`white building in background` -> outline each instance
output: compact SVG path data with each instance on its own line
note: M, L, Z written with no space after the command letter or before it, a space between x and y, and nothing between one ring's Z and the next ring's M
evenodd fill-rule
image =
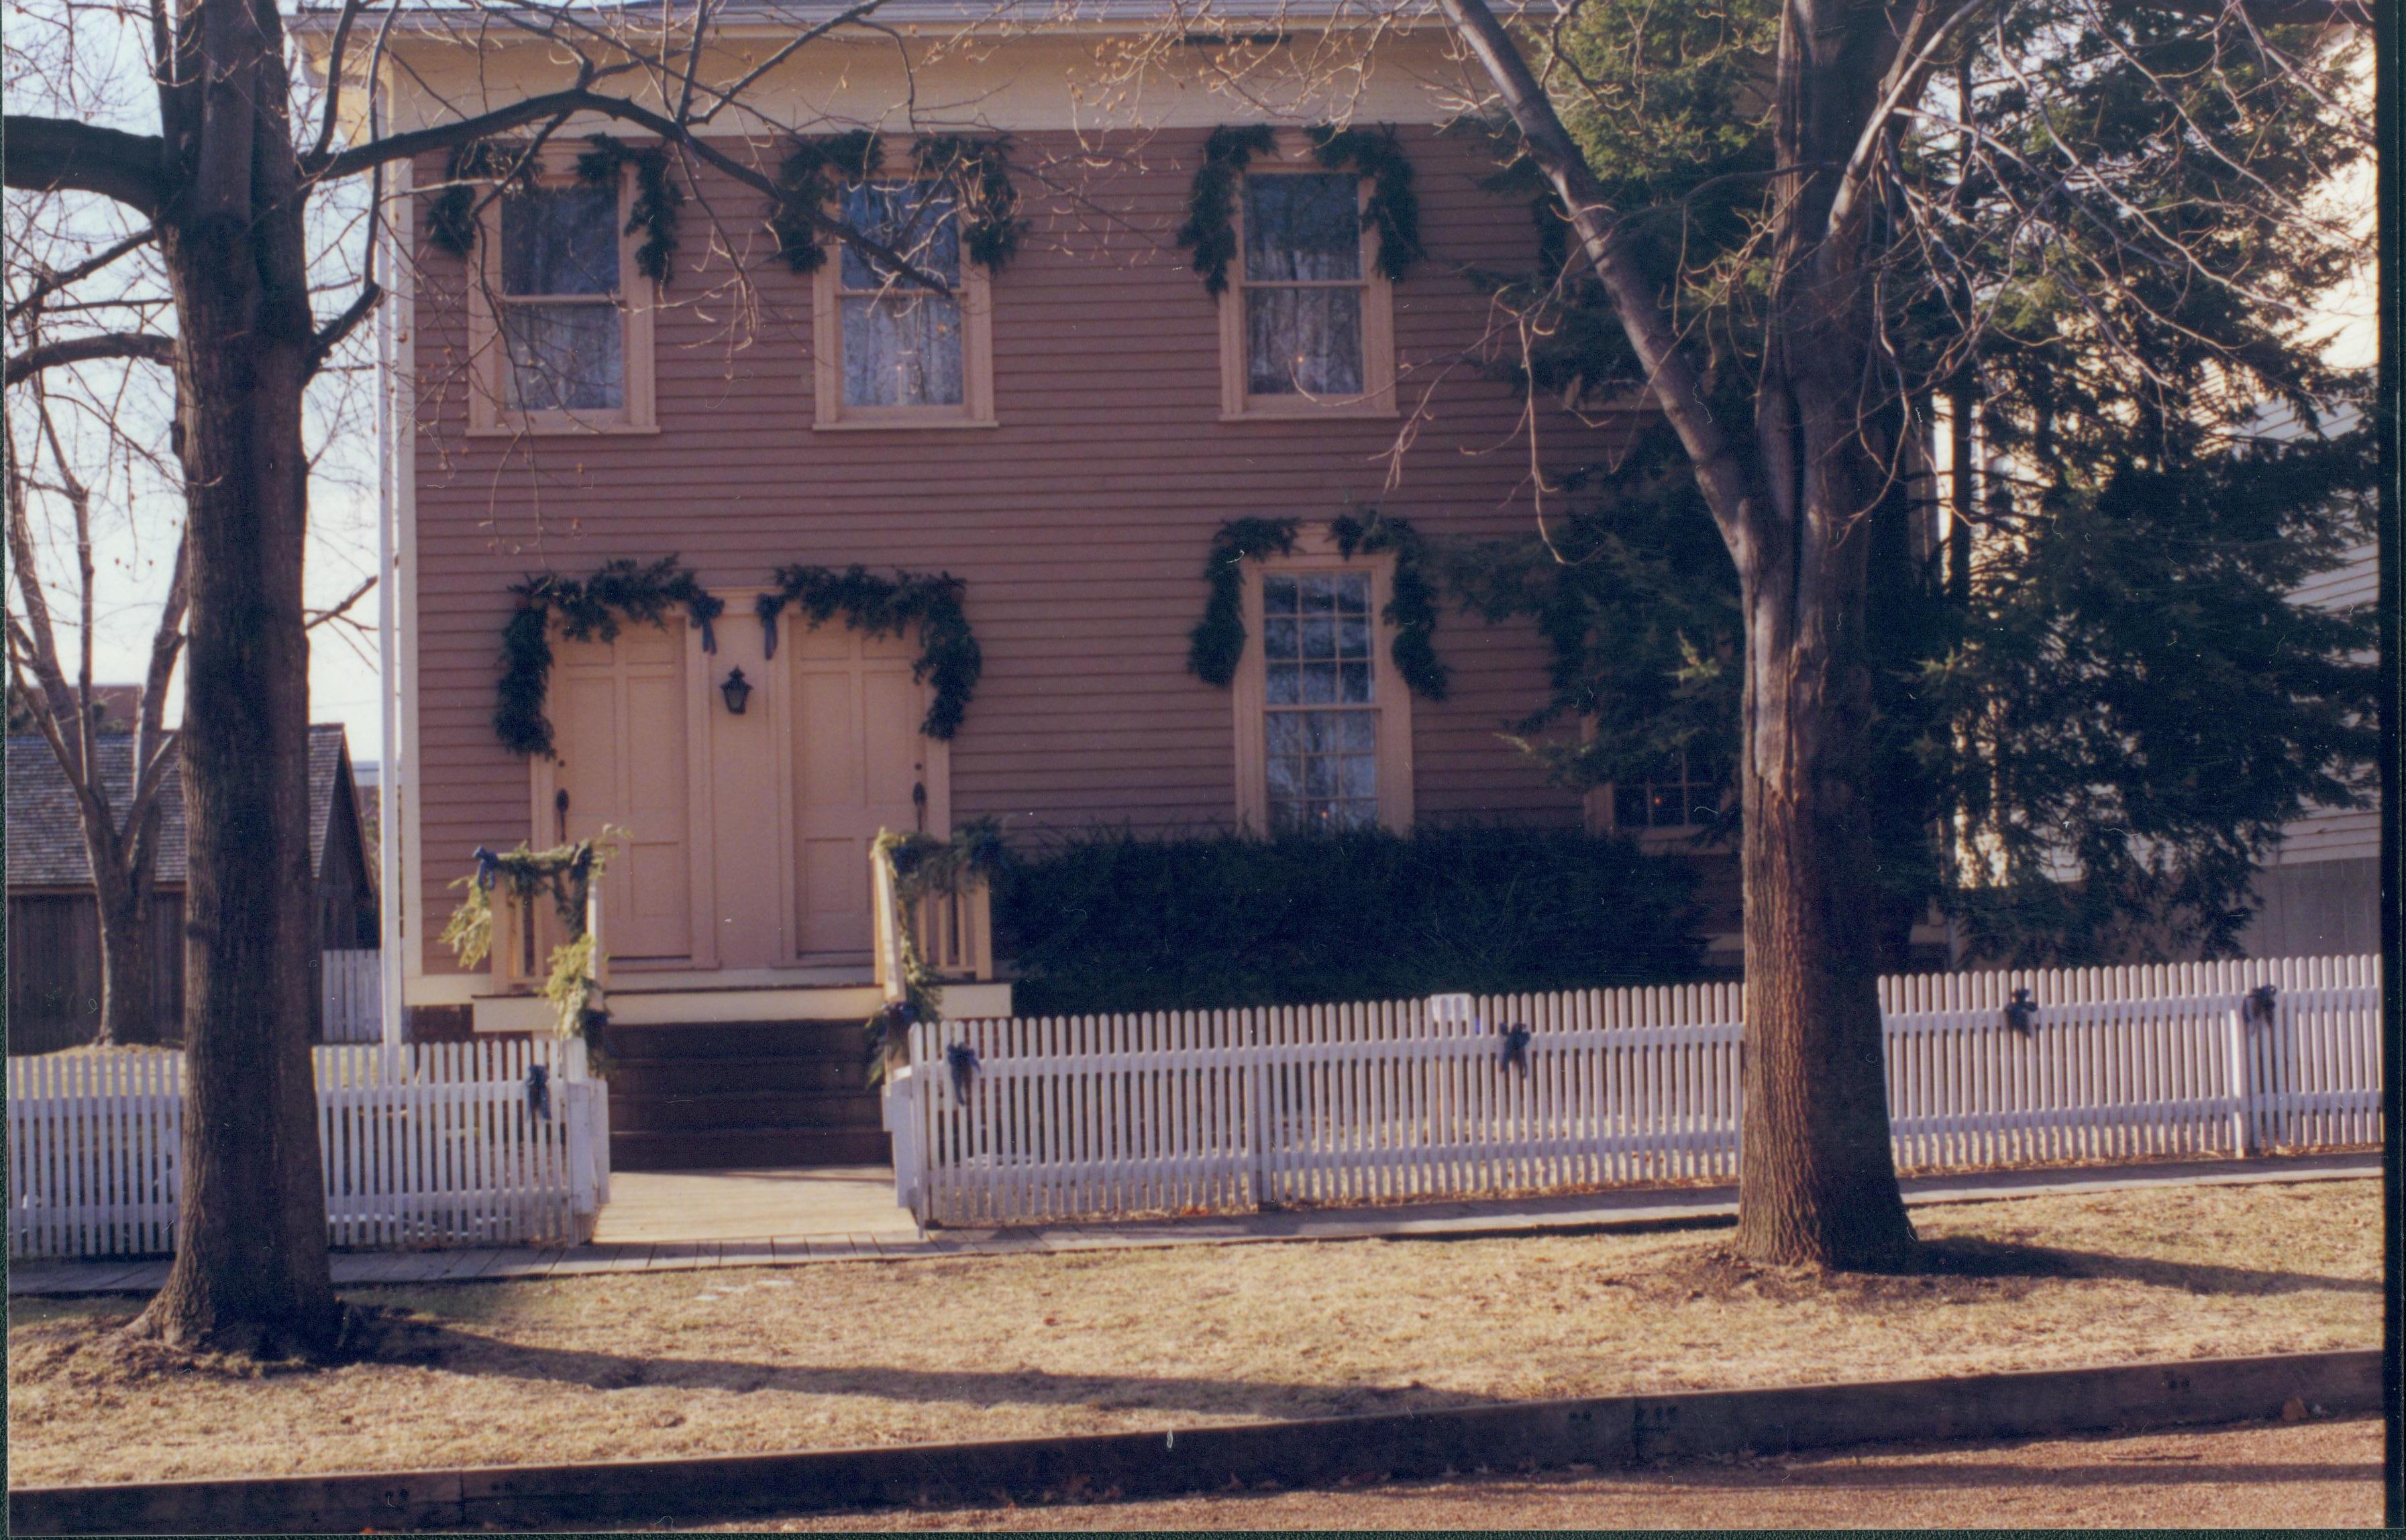
M2381 947L2379 852L2381 810L2376 803L2360 809L2315 811L2286 827L2283 842L2257 878L2258 912L2242 938L2246 953L2259 957L2373 953ZM2352 552L2346 563L2300 586L2297 601L2342 608L2372 603L2376 597L2377 546L2368 544Z

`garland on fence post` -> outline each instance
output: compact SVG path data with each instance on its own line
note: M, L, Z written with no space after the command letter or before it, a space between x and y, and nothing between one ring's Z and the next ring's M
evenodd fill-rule
M1408 521L1372 511L1361 519L1346 514L1331 521L1331 530L1342 556L1350 559L1356 554L1392 553L1394 558L1390 599L1382 616L1395 628L1390 654L1397 671L1412 693L1429 700L1444 700L1450 685L1450 670L1437 656L1432 641L1438 615L1435 589L1422 570L1424 544Z
M1351 170L1371 181L1361 218L1379 232L1378 266L1387 280L1400 281L1414 262L1424 255L1411 163L1393 128L1317 126L1305 131L1315 160L1331 170ZM1275 134L1267 124L1217 127L1206 141L1203 162L1191 182L1187 220L1175 236L1179 245L1193 251L1193 264L1210 294L1225 292L1228 268L1238 254L1235 222L1236 197L1253 158L1276 154Z
M963 250L968 258L993 272L1000 272L1015 254L1027 222L1017 218L1018 195L1009 174L1009 136L984 138L947 134L921 136L912 148L916 173L944 183L955 194ZM884 167L882 136L867 130L796 139L775 179L779 190L768 220L781 258L797 274L815 273L828 258L811 213L824 209L842 190L876 179Z
M562 634L572 640L616 639L621 621L661 625L671 606L681 604L701 632L704 652L716 651L713 622L724 608L672 555L644 566L628 558L610 561L582 581L555 572L531 573L510 589L518 603L504 629L494 727L503 744L515 753L553 756L553 728L544 710L553 657L549 638L550 617L558 615Z
M1293 553L1298 520L1243 517L1224 523L1214 535L1203 574L1210 588L1203 616L1190 633L1189 671L1213 685L1224 687L1232 684L1248 638L1243 622L1241 562Z
M596 838L533 852L526 841L502 854L481 846L474 852L477 869L449 884L466 892L438 938L463 966L474 969L488 957L492 942L491 890L506 883L512 902L530 904L539 896L549 896L569 939L551 950L543 995L559 1010L554 1028L559 1037L585 1036L596 1071L600 1068L597 1035L607 1020L607 1012L594 1005L599 968L587 922L591 886L606 867L606 844L623 832L606 826Z
M948 741L955 735L982 672L982 654L960 604L966 583L947 573L930 575L898 571L891 578L870 572L858 563L842 570L798 564L779 568L773 575L774 589L760 595L755 607L763 626L764 655L775 656L778 617L788 603L800 605L814 628L840 615L849 626L872 637L903 634L914 625L920 629L921 652L913 666L913 679L934 686L934 694L920 730L929 738Z
M864 1023L870 1060L870 1083L881 1082L889 1068L908 1056L908 1032L914 1023L941 1021L941 982L921 955L910 919L917 905L930 894L956 895L972 883L992 876L1004 857L998 827L989 819L969 820L948 840L925 834L881 830L873 844L876 856L886 861L894 872L892 910L887 917L899 950L904 998L885 1006Z

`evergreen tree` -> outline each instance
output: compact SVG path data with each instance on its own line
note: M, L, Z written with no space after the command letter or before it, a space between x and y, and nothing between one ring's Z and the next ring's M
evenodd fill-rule
M2228 954L2249 915L2251 876L2286 823L2312 807L2354 805L2373 751L2371 618L2291 603L2294 587L2371 537L2373 444L2363 404L2371 380L2325 362L2310 318L2361 257L2337 224L2294 217L2364 150L2356 124L2332 108L2356 62L2345 40L2271 28L2257 40L2172 13L2015 7L1932 84L1946 118L1900 135L1877 318L1888 359L1865 389L1867 433L1890 471L1870 507L1869 642L1875 720L1869 786L1884 964L1902 967L1910 926L1934 901L1957 921L1974 956L2073 962L2193 949ZM1477 610L1534 615L1556 651L1550 705L1521 726L1559 775L1576 784L1648 780L1677 756L1728 765L1739 748L1744 629L1738 577L1674 434L1656 429L1621 459L1569 478L1576 512L1536 540L1451 553L1451 579ZM1760 316L1771 116L1758 87L1780 14L1762 0L1712 7L1648 7L1592 3L1558 36L1553 64L1582 89L1556 93L1562 115L1706 364L1700 392L1723 421L1749 420L1764 340ZM1543 340L1512 365L1529 388L1592 397L1637 387L1643 376L1598 282L1554 240L1544 271L1492 278ZM1954 479L1949 539L1932 516L1926 450L1935 436L1999 465L1977 502ZM1527 189L1550 234L1568 228L1529 161L1516 158L1498 183ZM1595 724L1583 742L1533 736L1568 718ZM2090 178L2080 198L2062 195L2068 167Z

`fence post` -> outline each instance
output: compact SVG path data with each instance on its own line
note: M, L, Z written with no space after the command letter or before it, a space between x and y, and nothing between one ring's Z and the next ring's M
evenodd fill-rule
M1267 1186L1267 1094L1262 1056L1263 1041L1262 1024L1263 1012L1257 1010L1246 1012L1245 1040L1248 1050L1242 1061L1246 1103L1246 1152L1252 1174L1254 1209L1258 1212L1270 1208Z
M2236 1005L2227 1012L2229 1052L2229 1058L2232 1108L2232 1132L2234 1153L2243 1158L2252 1153L2250 1093L2251 1089L2243 1008Z

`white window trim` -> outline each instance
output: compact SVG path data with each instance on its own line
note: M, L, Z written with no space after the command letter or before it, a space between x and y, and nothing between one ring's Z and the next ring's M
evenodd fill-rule
M615 412L513 410L504 406L507 355L501 340L493 301L501 281L499 269L501 198L485 198L468 272L471 349L470 434L479 436L541 434L652 433L658 431L655 408L654 318L658 286L635 269L632 240L625 233L633 195L630 178L621 171L618 188L619 314L621 318L624 377L621 407ZM556 148L544 152L537 177L545 184L568 185L575 180L573 151Z
M1392 283L1379 267L1379 235L1370 221L1364 220L1361 257L1364 286L1362 333L1364 393L1355 396L1256 395L1249 391L1245 290L1242 181L1234 195L1231 228L1235 245L1227 287L1220 296L1222 421L1243 421L1339 417L1384 418L1396 417L1396 371ZM1245 174L1329 174L1298 133L1279 131L1277 160L1249 163ZM1357 177L1357 195L1366 208L1368 178Z
M962 309L963 400L959 404L869 407L848 406L843 401L840 242L830 235L820 240L826 258L814 274L812 341L815 431L861 431L990 429L998 426L994 406L991 280L985 266L970 258L963 242L959 280L954 290ZM885 144L885 160L891 166L912 165L912 145L905 139ZM874 180L929 179L882 172Z
M1267 683L1262 581L1267 574L1368 572L1371 580L1373 709L1378 714L1379 825L1396 833L1409 833L1414 824L1412 694L1391 660L1394 628L1384 616L1393 595L1394 553L1343 557L1326 525L1312 525L1298 532L1294 554L1245 561L1242 604L1247 641L1232 686L1235 740L1237 823L1243 831L1262 837L1270 831L1267 767Z

